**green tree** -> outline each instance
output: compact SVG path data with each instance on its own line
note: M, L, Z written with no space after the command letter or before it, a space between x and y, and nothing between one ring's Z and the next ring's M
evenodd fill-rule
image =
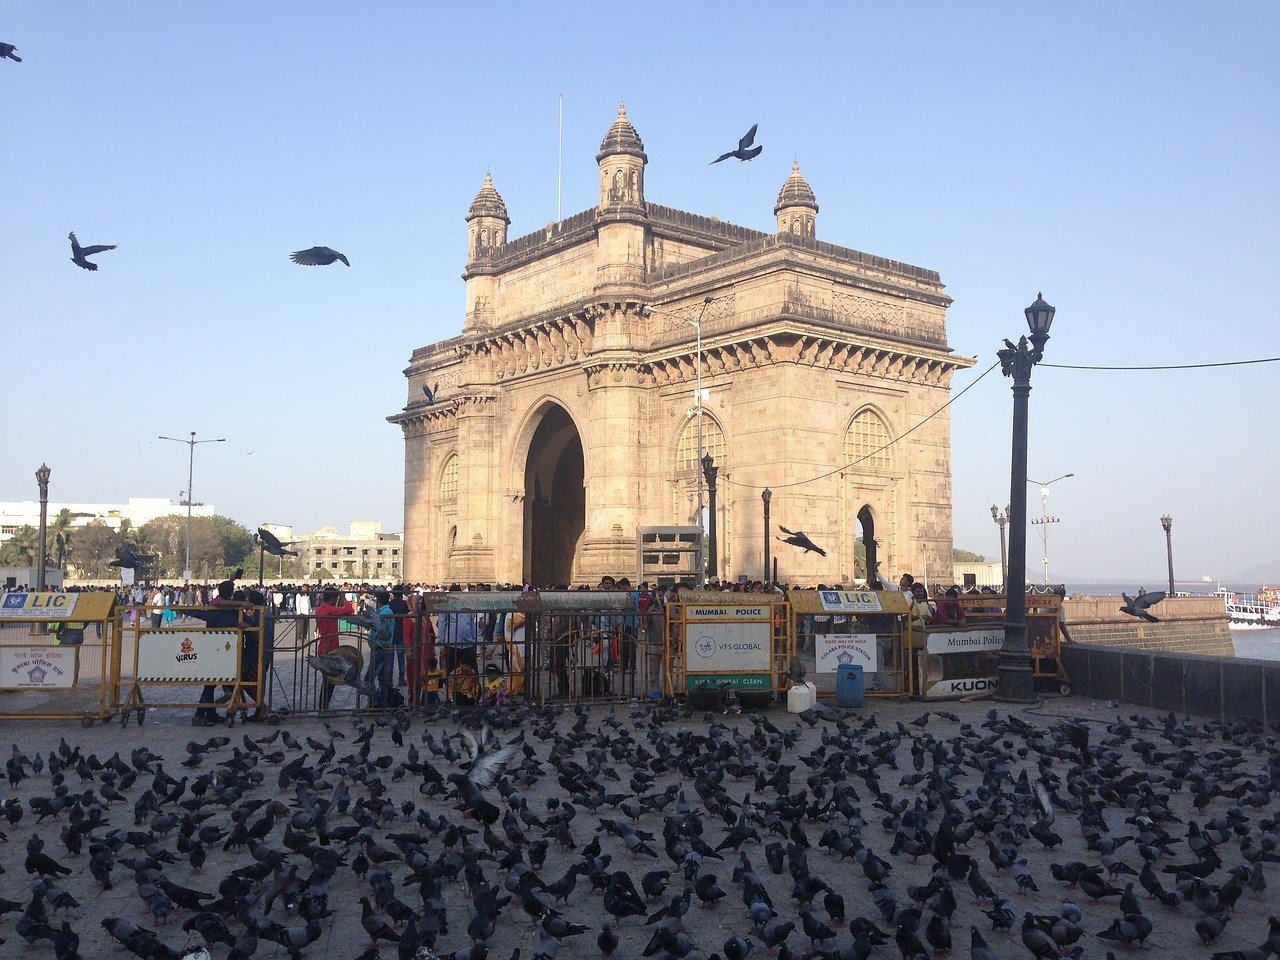
M227 572L243 565L247 571L252 562L256 564L256 550L252 535L246 527L228 517L217 515L210 519L221 543L223 553L222 562Z
M24 525L15 532L11 539L5 542L0 550L0 558L6 566L35 566L38 554L39 533L36 527L28 525Z
M321 580L321 581L330 579L334 576L328 569L321 567L312 571L309 575L312 579Z
M101 520L95 520L75 530L73 559L77 569L89 578L98 579L110 577L113 571L108 565L114 558L116 549L120 542L117 532Z
M978 562L985 562L986 559L984 555L975 552L957 548L953 548L953 563Z

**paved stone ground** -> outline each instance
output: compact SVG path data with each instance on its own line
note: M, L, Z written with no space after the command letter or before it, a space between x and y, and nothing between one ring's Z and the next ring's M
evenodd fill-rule
M72 857L58 837L63 824L49 818L40 824L29 810L13 827L0 819L9 839L0 846L0 897L26 902L33 879L23 870L26 843L35 834L46 840L46 852L75 870L61 882L81 903L66 916L82 937L80 954L88 960L118 955L99 926L103 916L126 916L156 929L163 941L176 950L196 941L179 928L189 913L179 909L167 925L149 923L127 867L116 866L114 890L103 892L86 871L88 843L81 857ZM218 764L244 748L242 737L264 738L276 731L260 724L235 727L231 745L211 752L200 766L188 770L178 764L188 756L186 743L228 733L226 729L192 730L186 714L155 710L143 725L122 730L118 723L87 729L71 722L7 722L6 736L27 756L53 751L62 739L104 759L117 751L127 761L131 750L143 745L165 758L165 769L177 776L217 772ZM976 844L972 854L999 895L1010 899L1020 919L1023 910L1055 914L1064 895L1085 909L1084 927L1090 935L1102 930L1119 914L1113 897L1108 904L1092 905L1080 891L1069 893L1050 876L1049 863L1079 859L1097 864L1099 856L1086 850L1077 821L1067 812L1059 809L1054 827L1067 841L1051 853L1034 840L1024 841L1019 852L1027 857L1040 892L1019 892L1013 877L990 866L984 845ZM1260 945L1267 935L1267 913L1276 911L1280 867L1266 866L1270 886L1265 899L1257 900L1246 890L1223 936L1210 949L1202 945L1192 926L1201 913L1189 902L1173 910L1149 900L1138 887L1143 909L1155 924L1147 946L1158 956L1206 957L1213 951ZM721 951L725 939L735 933L756 942L753 956L762 957L765 947L753 937L740 898L741 888L729 879L737 857L729 850L725 862L706 860L702 870L715 873L730 895L708 911L693 905L685 924L698 949L691 956L700 960ZM323 937L304 952L312 960L354 960L369 945L359 922L359 897L369 891L367 885L344 867L332 883L331 906L338 914L326 923ZM843 895L849 916L867 915L891 933L892 926L881 921L869 895L867 878L853 860L838 858L815 845L821 830L839 822L810 823L807 832L815 844L809 853L811 870ZM896 892L899 905L908 904L907 887L929 881L929 857L914 864L909 857L888 854L894 835L882 828L883 811L864 803L862 839L878 856L890 860L894 869L886 883ZM1029 956L1018 935L995 935L964 882L953 885L959 905L952 924L956 955L968 956L968 924L977 923L1000 958ZM1071 697L1014 713L1039 729L1058 722L1057 715L1090 718L1095 743L1108 737L1102 724L1136 714L1131 708L1113 709L1096 702ZM563 942L559 955L568 958L599 956L594 937L607 915L584 879L564 911L566 916L591 927L587 935ZM165 874L179 884L213 892L229 871L253 862L244 851L225 853L215 845L202 872L197 875L183 859ZM649 869L672 867L662 852L662 812L655 802L633 825L657 834L658 858L629 862L625 848L614 836L602 835L603 852L613 855L613 867L628 870L637 879ZM538 932L514 903L507 908L489 945L491 957L506 959L517 945L530 958L538 942ZM548 883L561 877L593 835L601 816L623 819L617 810L582 810L572 824L579 851L570 854L553 843L540 874ZM371 755L402 759L410 743L429 757L421 738L427 731L437 738L457 727L446 718L438 721L415 720L404 736L405 748L392 744L390 726L380 726L373 737ZM283 728L304 743L309 736L327 742L332 730L346 735L338 744L338 758L351 751L361 718L344 717L326 724L315 719L291 718ZM381 776L389 799L459 821L461 816L446 798L427 799L416 791L420 781L412 776L393 782L389 770ZM553 743L533 737L532 726L522 726L546 773L524 792L534 813L545 814L547 799L564 794L546 761ZM761 845L751 842L742 848L765 883L781 916L796 918L789 875L775 876L767 868ZM916 719L926 711L924 705L877 701L847 716L854 724L872 715L882 731ZM1256 783L1268 783L1267 763L1277 764L1276 740L1248 737L1239 740L1243 767ZM467 907L458 884L446 888L450 930L436 946L440 954L467 946ZM803 736L784 762L796 765L792 789L803 789L810 771L801 758L818 749L832 728L823 723L803 729ZM904 736L897 750L898 770L883 766L878 770L885 790L913 801L921 794L920 786L898 787L901 778L912 773L910 739ZM1206 810L1193 811L1186 788L1172 793L1168 806L1178 820L1204 820L1223 813L1232 801L1215 799ZM33 797L51 795L48 771L13 786L0 780L0 800L16 798L28 808ZM639 956L650 937L641 917L623 921L617 957ZM25 950L14 932L15 913L0 919L0 937L9 938L5 956L54 956L47 940ZM646 705L619 705L614 714L642 743L649 744ZM944 705L974 727L965 739L989 734L982 727L991 703ZM117 803L108 810L110 826L133 830L132 801L151 780L143 775L126 803ZM279 799L278 766L260 759L263 782L249 797ZM700 736L710 727L702 713L680 716L663 726L670 736L683 727ZM1242 862L1237 841L1219 847L1225 865L1210 878L1222 884L1228 869ZM960 724L933 715L925 731L937 739L960 735ZM1276 817L1277 799L1273 793L1262 808L1243 808L1257 832L1261 819ZM400 897L420 909L415 887L398 884L408 872L403 864L392 864ZM729 715L713 721L750 737L753 727L748 715ZM411 818L398 818L380 829L380 843L390 846L384 834L420 830ZM1110 806L1105 818L1114 836L1133 831L1124 822L1125 810ZM1108 945L1088 934L1080 942L1084 957L1104 958ZM605 733L604 745L615 735L605 724L607 709L595 708L587 729ZM705 839L714 847L727 832L719 818L707 817ZM789 731L798 721L775 707L767 715L776 726ZM787 942L796 956L804 955L807 940L798 928ZM1197 751L1205 753L1231 745L1221 739L1195 741ZM65 785L75 794L93 786L68 771ZM749 793L752 783L728 779L725 787L737 797ZM1145 764L1129 747L1133 739L1118 748L1139 772ZM263 940L256 956L284 957L284 951ZM1006 731L1001 738L1014 751L1025 743L1024 735ZM501 885L506 873L487 862L483 868L490 881ZM1164 862L1183 862L1190 856L1181 842ZM873 955L895 958L899 953L891 939ZM571 711L557 719L557 730L566 732L576 719ZM974 770L965 769L961 790L980 784ZM1185 833L1185 826L1174 819L1162 825L1177 837ZM846 927L829 946L846 947L852 941ZM621 780L608 787L626 793L629 771L620 768ZM1130 846L1120 852L1136 869L1142 863ZM1033 750L1023 762L1035 780L1037 755ZM1155 731L1135 734L1168 746ZM686 794L697 809L699 795L686 783ZM395 957L394 945L382 944L381 957ZM654 794L673 781L668 775L659 777ZM272 916L288 923L300 923L277 909ZM219 807L212 823L225 825L227 818ZM818 895L813 912L827 921ZM860 779L855 784L864 801L869 799ZM904 729L918 738L922 729L907 725ZM225 946L213 950L215 959L227 955ZM443 775L450 772L448 763L436 761ZM335 767L330 768L329 781L340 779ZM270 839L279 847L282 827ZM433 855L439 852L439 840L428 846ZM752 799L761 805L766 797L758 792ZM1065 763L1053 771L1066 776ZM354 797L368 796L356 786ZM677 878L668 894L680 888ZM172 849L173 834L164 841ZM1162 874L1167 886L1174 879ZM310 866L301 864L304 877Z

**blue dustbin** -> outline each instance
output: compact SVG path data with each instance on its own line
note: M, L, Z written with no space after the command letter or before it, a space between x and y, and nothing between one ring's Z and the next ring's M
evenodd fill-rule
M858 664L841 664L838 668L836 680L836 697L837 705L842 708L859 708L863 705L865 688L864 673L862 665Z

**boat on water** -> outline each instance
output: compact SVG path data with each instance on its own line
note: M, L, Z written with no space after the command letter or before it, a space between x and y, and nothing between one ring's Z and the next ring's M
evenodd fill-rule
M1219 585L1214 595L1223 597L1228 615L1231 629L1274 629L1280 626L1280 588L1264 586L1255 594L1240 593L1226 589Z

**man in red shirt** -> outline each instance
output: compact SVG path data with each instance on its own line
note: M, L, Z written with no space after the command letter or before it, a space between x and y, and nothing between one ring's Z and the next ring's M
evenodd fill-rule
M317 653L324 654L333 652L338 647L338 618L354 615L354 608L350 601L345 600L337 589L330 588L323 591L321 604L314 610L317 630ZM320 693L320 709L327 711L334 687L332 683L324 680Z

